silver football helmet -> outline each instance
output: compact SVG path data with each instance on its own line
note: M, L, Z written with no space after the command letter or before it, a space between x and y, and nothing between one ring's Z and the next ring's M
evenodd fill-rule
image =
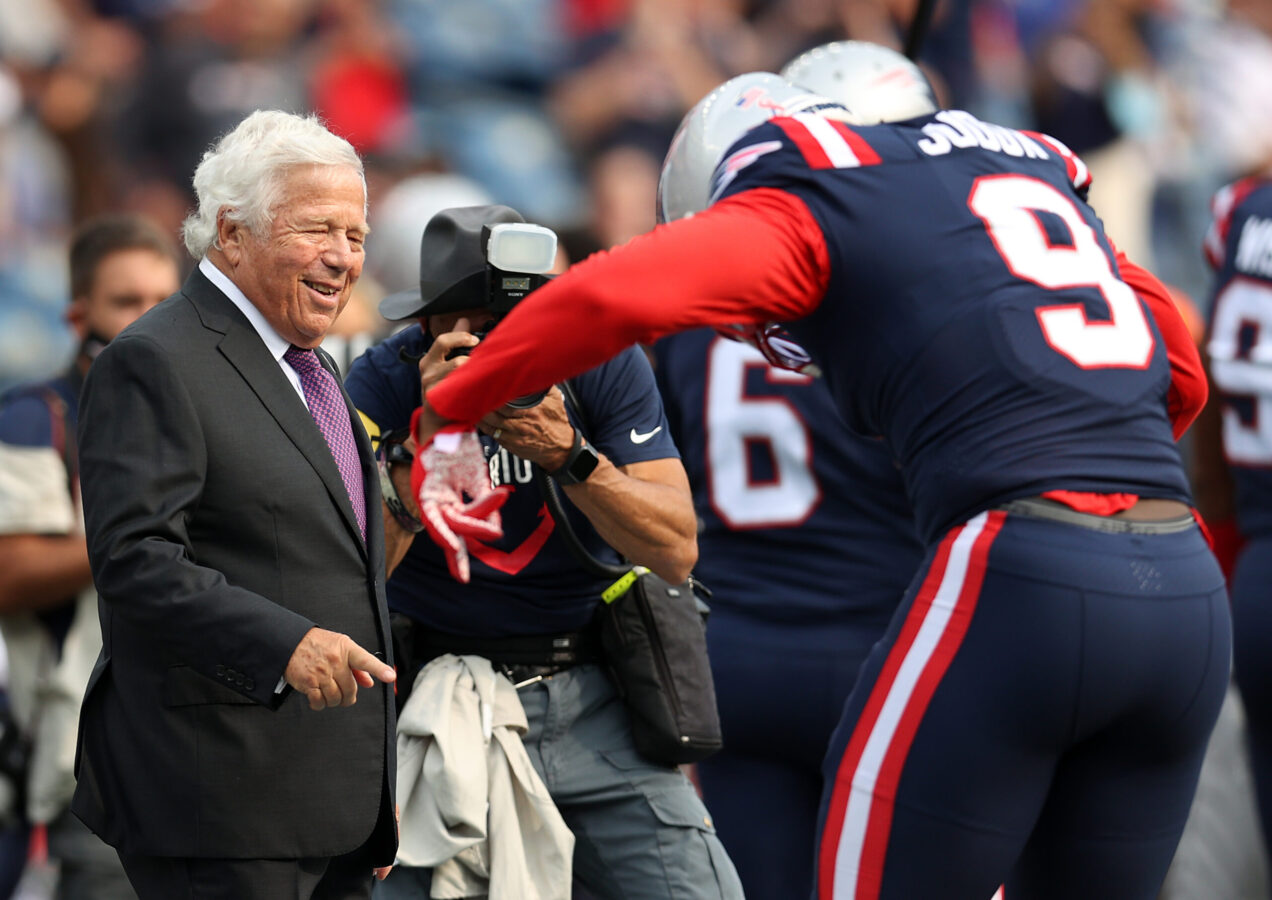
M712 176L727 149L745 133L770 118L808 112L849 121L856 121L843 105L795 86L773 73L755 72L737 76L722 84L697 103L684 117L672 141L662 168L658 189L658 222L673 221L701 211L709 205Z
M829 43L807 51L787 64L781 74L787 81L843 104L852 110L859 125L898 121L934 112L939 109L931 85L919 67L903 55L887 47L867 42L847 40Z

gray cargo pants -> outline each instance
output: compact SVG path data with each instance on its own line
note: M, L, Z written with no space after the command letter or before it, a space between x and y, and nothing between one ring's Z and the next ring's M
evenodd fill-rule
M715 832L709 813L682 771L648 762L634 749L628 715L608 675L597 665L580 665L518 690L529 724L523 742L530 759L575 837L574 878L599 899L615 900L743 900L739 878ZM374 900L428 900L431 870L399 867L374 888Z

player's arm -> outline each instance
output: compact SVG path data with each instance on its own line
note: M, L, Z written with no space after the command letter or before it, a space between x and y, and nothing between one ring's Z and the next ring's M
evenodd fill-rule
M785 191L758 187L733 196L692 217L663 225L615 250L595 254L524 300L474 352L466 365L429 390L424 410L434 428L444 421L472 423L511 398L545 387L600 364L633 343L650 343L661 336L699 326L794 320L810 314L822 299L829 277L829 259L820 226L802 201Z
M1208 393L1208 382L1200 354L1187 325L1165 286L1151 273L1134 263L1118 249L1117 260L1120 276L1147 305L1165 342L1172 377L1167 402L1174 435L1177 440L1185 433L1206 404Z

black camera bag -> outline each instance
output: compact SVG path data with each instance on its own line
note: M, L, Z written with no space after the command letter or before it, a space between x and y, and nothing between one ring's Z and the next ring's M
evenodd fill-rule
M598 612L602 644L608 666L630 714L635 747L645 758L669 766L700 761L721 749L722 737L712 676L707 654L705 627L709 609L698 593L707 589L692 577L674 586L642 566L609 565L597 559L581 544L566 516L553 480L539 468L535 476L563 540L585 569L603 577L617 579L602 595L603 602ZM561 388L583 422L587 416L568 382Z
M706 606L696 595L697 582L693 578L674 586L643 567L634 567L616 584L622 584L631 576L627 587L601 607L601 638L608 664L631 714L634 743L641 754L654 761L672 765L695 762L710 756L723 746L714 688L705 642Z

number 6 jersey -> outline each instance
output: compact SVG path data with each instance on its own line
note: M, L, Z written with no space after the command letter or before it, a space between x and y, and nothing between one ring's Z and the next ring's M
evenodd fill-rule
M770 367L758 350L704 328L664 338L653 347L656 375L668 420L692 486L699 523L699 559L695 571L716 594L712 605L733 606L768 620L816 625L828 622L852 622L864 628L881 627L892 615L923 555L900 475L881 441L854 436L842 423L824 386L810 376Z

